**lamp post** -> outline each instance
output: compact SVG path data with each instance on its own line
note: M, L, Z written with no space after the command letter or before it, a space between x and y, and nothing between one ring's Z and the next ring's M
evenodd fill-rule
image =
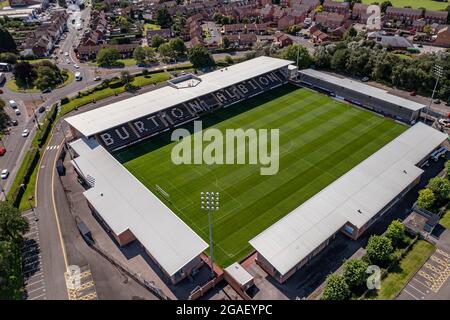
M443 75L443 66L441 65L435 65L434 70L434 75L436 76L436 80L434 88L432 94L427 110L426 114L427 116L425 119L425 123L427 123L427 119L429 115L429 111L431 107L431 105L433 101L436 89L437 88L440 77Z
M211 274L211 278L214 278L213 257L213 249L212 226L212 217L211 215L212 211L218 211L219 209L219 192L201 192L201 209L207 211L208 213L209 232L210 246L210 260Z

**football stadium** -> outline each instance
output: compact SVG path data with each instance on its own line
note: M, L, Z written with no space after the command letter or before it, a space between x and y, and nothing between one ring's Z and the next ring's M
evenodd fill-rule
M297 70L290 61L266 57L260 57L200 76L190 74L171 80L165 87L113 104L67 118L72 137L71 147L75 154L72 164L89 186L84 194L93 212L121 246L137 240L173 283L179 282L202 265L201 254L207 252L209 236L208 214L200 208L200 191L220 192L220 210L213 212L212 222L215 264L226 267L256 251L258 262L281 283L329 243L337 232L343 232L355 239L417 183L423 171L419 166L446 139L446 135L420 123L411 127L333 96L297 85ZM208 165L204 164L176 165L171 161L171 153L176 142L171 142L171 132L179 126L193 132L192 120L202 120L203 129L214 128L223 132L227 129L279 129L279 171L276 175L261 176L259 166L247 164ZM395 101L399 106L408 101Z

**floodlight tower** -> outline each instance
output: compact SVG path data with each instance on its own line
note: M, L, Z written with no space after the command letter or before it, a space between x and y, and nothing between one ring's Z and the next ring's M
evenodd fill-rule
M427 119L429 115L429 111L431 107L431 105L433 101L435 92L440 78L443 74L443 66L438 64L434 66L434 75L436 76L436 80L434 88L432 94L427 110L427 116L425 119L425 123L427 123Z
M210 260L211 274L211 278L214 278L213 251L212 225L212 219L211 215L212 211L218 211L219 209L219 192L201 192L201 208L202 210L206 210L208 213L209 229L210 251Z

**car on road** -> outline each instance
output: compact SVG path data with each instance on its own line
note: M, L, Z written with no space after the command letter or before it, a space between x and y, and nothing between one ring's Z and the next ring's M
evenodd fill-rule
M63 54L64 53L61 49L59 52L59 54Z
M11 122L13 126L17 126L18 125L18 121L15 119L11 121Z
M16 104L15 100L9 100L9 105L14 109L18 108L17 107L17 102Z
M66 63L69 64L71 64L71 61L68 59L66 59Z
M369 80L369 78L368 77L364 77L360 80L363 82L368 82Z
M69 56L69 52L65 52L64 54L66 57Z
M21 113L19 109L15 109L15 113L17 116L21 115Z
M1 178L3 179L7 179L9 175L9 171L7 169L3 169L1 172Z
M51 89L49 88L45 88L47 89L42 90L42 93L46 94L44 93L50 93L51 91Z
M0 156L2 156L6 153L6 149L4 147L0 147Z
M45 112L46 110L47 109L43 106L41 106L40 108L39 106L38 112L41 113Z
M29 130L28 129L24 129L22 132L22 137L28 137L29 133Z
M438 99L433 101L435 102L433 103L437 104L441 104L441 100Z
M77 69L81 68L78 66L80 65L75 64L74 63L74 67Z
M448 119L439 119L438 123L444 126L444 127L449 128L450 126L450 120Z
M101 79L101 77L100 76L96 76L94 79L94 81L100 81Z

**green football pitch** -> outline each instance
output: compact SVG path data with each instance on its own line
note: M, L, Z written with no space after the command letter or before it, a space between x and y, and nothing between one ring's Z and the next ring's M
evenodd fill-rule
M213 213L214 255L217 263L224 267L243 258L252 251L248 241L267 228L404 131L407 127L360 109L334 100L325 95L287 85L201 118L204 128L213 127L221 130L239 128L255 128L280 129L280 157L278 174L270 176L260 176L260 165L174 165L171 160L171 151L176 142L171 142L169 134L161 135L139 144L115 153L116 158L208 243L209 239L207 214L200 209L200 191L220 192L220 210ZM157 191L156 184L169 194L170 202ZM193 132L191 123L186 128Z

